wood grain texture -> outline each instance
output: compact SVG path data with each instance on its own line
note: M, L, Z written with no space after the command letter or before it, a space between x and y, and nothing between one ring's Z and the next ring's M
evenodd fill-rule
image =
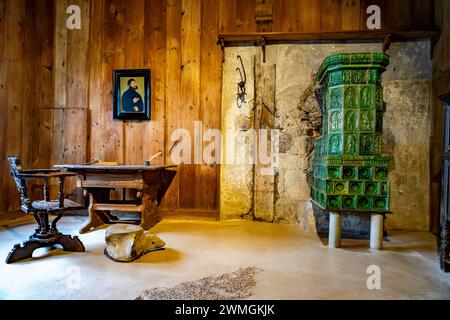
M3 71L2 112L2 121L3 157L12 154L24 155L29 162L28 150L26 150L30 143L24 139L29 138L27 123L23 122L32 120L30 114L25 114L30 111L28 106L32 105L32 91L27 80L31 72L31 62L29 52L30 48L28 39L31 31L30 22L30 16L26 9L28 2L25 0L17 1L6 1L2 10L4 11L3 38ZM3 198L2 207L7 210L11 211L18 207L18 197L15 196L17 191L13 182L9 175L6 161L2 157L2 191L7 195Z
M151 69L151 102L152 114L150 123L146 123L143 139L144 145L143 158L147 159L161 151L163 155L152 160L152 164L162 164L166 162L165 152L164 152L166 144L165 137L165 132L167 124L166 119L167 112L166 111L166 50L166 10L167 4L165 0L154 1L147 1L145 7L145 17L159 17L156 19L146 19L145 27L144 58L144 66Z
M222 66L220 62L222 57L220 46L213 45L216 41L218 30L217 18L219 11L219 5L217 1L211 0L202 0L201 43L201 82L200 91L201 95L200 102L200 116L203 126L203 135L208 130L220 128L221 80ZM219 164L203 164L197 167L198 187L199 191L195 206L210 210L218 209L219 189ZM202 142L202 151L206 148L209 143L213 143L214 141ZM219 149L214 152L219 152Z
M103 19L94 19L91 17L103 17L105 0L99 0L97 1L91 1L90 16L90 33L89 68L89 102L89 108L87 116L89 133L88 138L87 154L86 157L89 161L93 159L102 159L102 148L100 148L99 143L102 133L102 100L103 92L102 61Z
M413 17L414 0L398 0L394 1L387 1L387 8L383 15L386 17L386 24L389 29L398 30L407 30L412 27Z
M77 30L69 30L65 27L67 48L65 61L66 65L66 74L61 76L65 77L66 89L66 105L60 106L67 108L88 108L88 96L89 82L86 80L89 79L89 44L90 40L89 36L90 26L90 0L70 0L69 5L76 5L80 7L81 21L81 29ZM61 11L63 15L62 27L66 25L65 21L68 15L66 11L67 6L60 7L60 1L58 0L57 3L58 15ZM55 82L55 87L56 91L60 87L59 82ZM59 52L55 51L56 55Z
M53 107L55 102L54 95L55 93L53 88L54 84L54 50L55 40L54 33L56 13L54 1L33 1L32 6L34 13L34 19L33 23L34 27L33 37L40 41L33 41L35 56L34 54L33 83L33 106L35 109L40 108L48 108Z
M32 130L33 116L33 83L26 80L33 72L34 67L32 62L34 57L34 51L35 49L33 39L34 23L33 25L34 17L34 10L26 10L25 14L24 29L24 35L25 35L23 44L24 56L24 62L22 86L22 91L20 92L23 96L23 109L21 123L22 130L21 147L21 157L22 163L26 166L31 167L33 159L32 149L33 145L33 134ZM28 6L32 5L32 1L26 0L24 5Z
M226 32L236 32L236 20L237 0L219 0L219 29L221 33Z
M260 32L268 32L272 31L273 15L273 0L256 0L255 15L257 26L257 31Z
M435 24L434 13L435 8L434 1L426 0L414 0L412 6L412 25L414 28L427 30L430 26Z
M316 32L321 30L321 17L322 3L321 1L307 0L299 0L298 3L297 12L299 16L297 27L298 31L305 32Z
M342 30L341 26L342 8L341 0L322 0L321 17L321 31L325 32L337 30Z
M139 69L143 68L144 58L144 34L145 8L146 4L144 0L127 2L124 8L124 28L117 32L123 32L123 54L124 58L122 67L126 69ZM148 122L136 121L124 121L124 159L123 163L128 164L142 164L144 159L143 150L146 146L147 142L144 138L144 132ZM151 38L147 41L152 42Z
M102 59L101 63L102 67L102 100L100 113L101 115L100 139L97 146L100 150L101 160L108 161L116 161L120 163L124 163L124 123L120 121L114 121L111 114L112 102L112 70L124 68L125 58L123 41L124 39L124 30L126 27L124 23L125 7L124 1L112 0L105 0L103 15L102 50Z
M6 106L6 65L5 61L6 57L5 54L6 20L6 14L7 10L6 5L6 1L0 1L0 106ZM5 210L6 206L5 201L8 195L7 190L5 185L8 175L9 169L5 160L6 154L6 150L5 145L6 139L1 138L0 141L0 154L1 158L0 167L1 173L0 186L0 210ZM0 119L0 133L4 137L6 124L7 117L2 116Z
M342 0L341 5L341 30L358 30L360 25L360 19L361 5L360 0Z
M181 108L178 112L182 113L181 123L181 127L190 131L192 140L194 139L194 121L199 120L200 100L200 40L201 6L200 2L195 0L182 0L181 40L182 51L181 54ZM181 164L179 169L180 181L179 206L185 208L195 208L198 190L192 186L197 184L196 167L194 163L194 143L191 143L191 164Z
M180 127L182 114L179 110L181 109L181 28L182 4L181 0L167 0L166 17L166 61L164 65L166 70L165 79L166 118L166 126L165 135L166 147L164 151L167 165L172 163L169 152L174 142L171 138L172 132L176 129ZM160 207L179 209L179 180L180 174L178 173L175 177Z
M298 31L299 24L300 18L298 8L299 10L299 2L292 0L275 0L273 4L273 16L272 31L282 31L293 32Z
M233 0L236 1L236 32L251 32L257 29L256 18L256 4L255 0Z

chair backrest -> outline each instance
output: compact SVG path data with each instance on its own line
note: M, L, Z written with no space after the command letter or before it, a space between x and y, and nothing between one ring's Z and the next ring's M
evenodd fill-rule
M10 169L10 173L14 180L19 191L19 193L22 185L22 182L20 178L18 178L19 169L20 171L21 169L20 160L19 158L14 156L9 156L11 157L7 157L9 164Z
M20 193L21 197L21 205L26 207L30 207L31 201L28 197L27 190L25 182L25 180L19 177L19 171L21 170L20 159L20 158L13 156L9 156L11 157L7 157L9 163L10 169L10 173L13 178L17 188Z

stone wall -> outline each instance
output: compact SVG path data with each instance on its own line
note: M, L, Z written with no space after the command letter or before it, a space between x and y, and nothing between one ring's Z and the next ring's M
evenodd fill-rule
M342 52L378 52L382 46L378 43L363 43L317 44L302 43L266 46L266 64L275 66L276 71L275 108L274 123L279 132L279 160L269 196L274 199L272 214L262 218L254 213L255 202L254 191L259 187L254 182L255 165L225 164L224 159L226 152L222 152L220 209L222 219L245 218L283 223L299 223L305 231L323 231L327 226L327 215L314 212L309 200L310 190L308 182L309 159L316 135L315 122L321 115L316 113L314 97L305 95L311 88L313 76L326 56ZM385 114L383 144L384 152L393 156L389 179L391 183L391 209L393 213L386 220L386 229L427 230L429 213L429 179L430 93L431 66L429 41L393 43L387 53L392 57L387 71L383 75L384 97L387 110ZM223 71L222 102L222 132L231 129L247 130L253 128L255 113L255 67L261 59L261 48L252 46L226 47ZM235 70L240 64L236 58L237 54L242 57L247 72L247 103L238 108L236 104L236 89L240 74ZM343 233L354 231L364 233L368 230L367 221L364 217L345 216L343 223ZM228 141L224 137L222 150L226 149ZM239 145L239 152L245 153L245 145Z

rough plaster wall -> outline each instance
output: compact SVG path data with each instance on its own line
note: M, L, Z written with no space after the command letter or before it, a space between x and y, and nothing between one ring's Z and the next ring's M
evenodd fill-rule
M384 119L384 129L383 144L384 152L393 156L389 177L391 184L391 211L394 213L387 218L385 224L387 229L428 230L429 226L429 188L430 184L429 167L429 147L431 124L431 109L430 86L432 71L432 62L430 58L430 44L428 40L423 42L394 43L388 52L391 56L391 62L383 76L384 98L387 107Z
M230 163L232 159L237 160L237 156L249 156L250 150L248 144L237 144L237 141L232 142L226 135L227 130L242 133L253 127L254 85L254 68L256 49L255 47L230 47L225 52L225 62L223 66L222 100L221 121L222 141L220 185L220 211L221 219L231 219L243 217L251 212L253 199L253 165L249 164L242 164ZM238 109L236 102L237 84L241 79L236 69L241 65L236 55L240 55L246 70L247 79L246 92L246 103L241 105ZM234 142L234 149L232 146Z
M394 43L388 52L391 56L391 62L387 70L383 75L384 97L387 107L384 120L384 152L394 156L390 173L391 187L391 208L393 212L386 220L387 229L427 230L429 211L429 169L430 99L429 91L431 68L429 41L421 42ZM316 231L318 226L327 226L327 215L314 214L309 199L309 187L306 177L309 151L311 147L311 139L305 132L301 119L301 112L297 107L300 96L311 82L313 73L317 71L324 58L334 53L347 52L379 52L381 45L377 43L353 43L325 44L296 44L267 46L267 63L276 64L276 127L280 129L280 160L278 170L274 222L299 223L307 231ZM221 172L221 218L236 218L249 212L252 203L251 186L251 167L228 166L224 165ZM239 79L235 69L237 53L246 58L247 78L253 73L250 67L255 55L260 54L260 49L253 47L235 47L226 49L226 61L224 65L222 113L222 129L235 123L234 119L241 114L251 116L248 109L238 110L235 106L236 83ZM359 217L343 216L343 232L355 230L363 233L368 231L368 219ZM248 82L247 91L253 90L253 77ZM238 184L244 179L247 187ZM238 177L241 173L247 177Z

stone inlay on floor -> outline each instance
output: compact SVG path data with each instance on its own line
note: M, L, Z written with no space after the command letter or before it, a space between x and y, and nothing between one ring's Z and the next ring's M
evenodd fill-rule
M194 281L182 283L171 288L154 288L149 290L145 290L142 294L137 297L136 300L222 300L230 300L245 299L249 297L253 294L252 290L256 284L255 275L264 270L254 267L245 267L231 273L208 277Z

